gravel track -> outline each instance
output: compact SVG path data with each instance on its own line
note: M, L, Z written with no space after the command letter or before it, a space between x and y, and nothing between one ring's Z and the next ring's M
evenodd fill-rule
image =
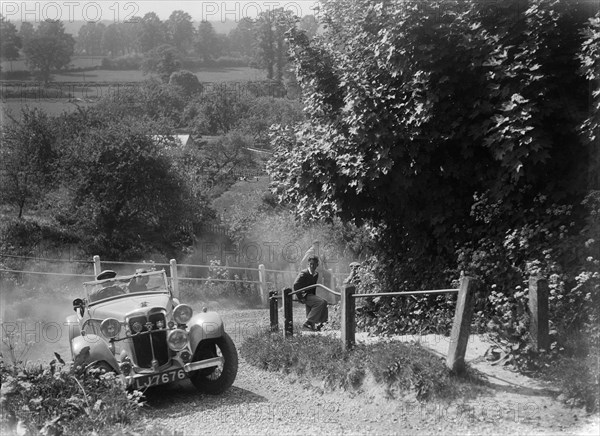
M544 388L537 383L529 383L517 378L508 371L494 368L490 377L493 386L477 399L460 403L442 404L420 404L411 398L386 400L375 384L367 384L363 393L353 396L345 392L324 392L316 381L298 380L291 376L263 371L247 364L241 356L238 375L233 387L221 396L199 395L188 381L156 388L147 392L148 408L144 424L149 428L164 428L175 435L210 435L365 434L382 435L425 434L600 434L597 417L587 416L581 409L569 409L553 399L550 387ZM239 349L245 336L268 326L268 310L225 310L217 309L223 316L227 330ZM295 306L295 319L301 320L304 308ZM485 363L479 362L476 368L487 374Z

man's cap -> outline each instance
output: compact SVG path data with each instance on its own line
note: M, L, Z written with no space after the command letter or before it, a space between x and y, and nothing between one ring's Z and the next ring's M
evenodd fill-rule
M97 275L96 280L101 280L110 279L116 277L117 273L115 271L111 270L104 270L99 274Z
M147 270L142 268L138 268L140 269L136 269L135 273L138 274L142 274L147 273Z
M359 267L361 264L358 262L352 262L348 265L351 267Z

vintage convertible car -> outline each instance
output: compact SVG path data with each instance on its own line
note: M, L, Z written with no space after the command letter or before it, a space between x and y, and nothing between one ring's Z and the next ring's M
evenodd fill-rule
M164 271L141 272L127 276L117 276L113 271L105 271L98 275L95 281L84 283L86 298L73 300L73 307L77 314L67 317L71 350L74 365L80 369L100 368L121 374L132 388L142 390L148 387L172 382L188 378L201 393L220 394L232 385L237 375L238 359L236 348L231 338L224 330L223 322L218 313L205 310L195 314L189 305L181 304L174 295Z

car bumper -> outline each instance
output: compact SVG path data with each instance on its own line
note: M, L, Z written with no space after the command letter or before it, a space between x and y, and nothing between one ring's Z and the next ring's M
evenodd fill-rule
M180 381L189 377L191 373L201 369L215 367L223 364L223 357L215 357L200 361L188 363L182 366L178 365L173 365L165 369L154 371L149 370L124 376L125 381L128 387L132 387L138 390L143 390L149 387Z

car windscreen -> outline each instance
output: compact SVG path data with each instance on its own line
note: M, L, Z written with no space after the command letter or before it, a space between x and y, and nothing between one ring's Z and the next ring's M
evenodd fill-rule
M168 292L166 278L163 272L137 274L129 276L120 276L110 279L93 282L88 282L84 284L88 300L91 303L115 297L124 296L139 293L164 293Z

